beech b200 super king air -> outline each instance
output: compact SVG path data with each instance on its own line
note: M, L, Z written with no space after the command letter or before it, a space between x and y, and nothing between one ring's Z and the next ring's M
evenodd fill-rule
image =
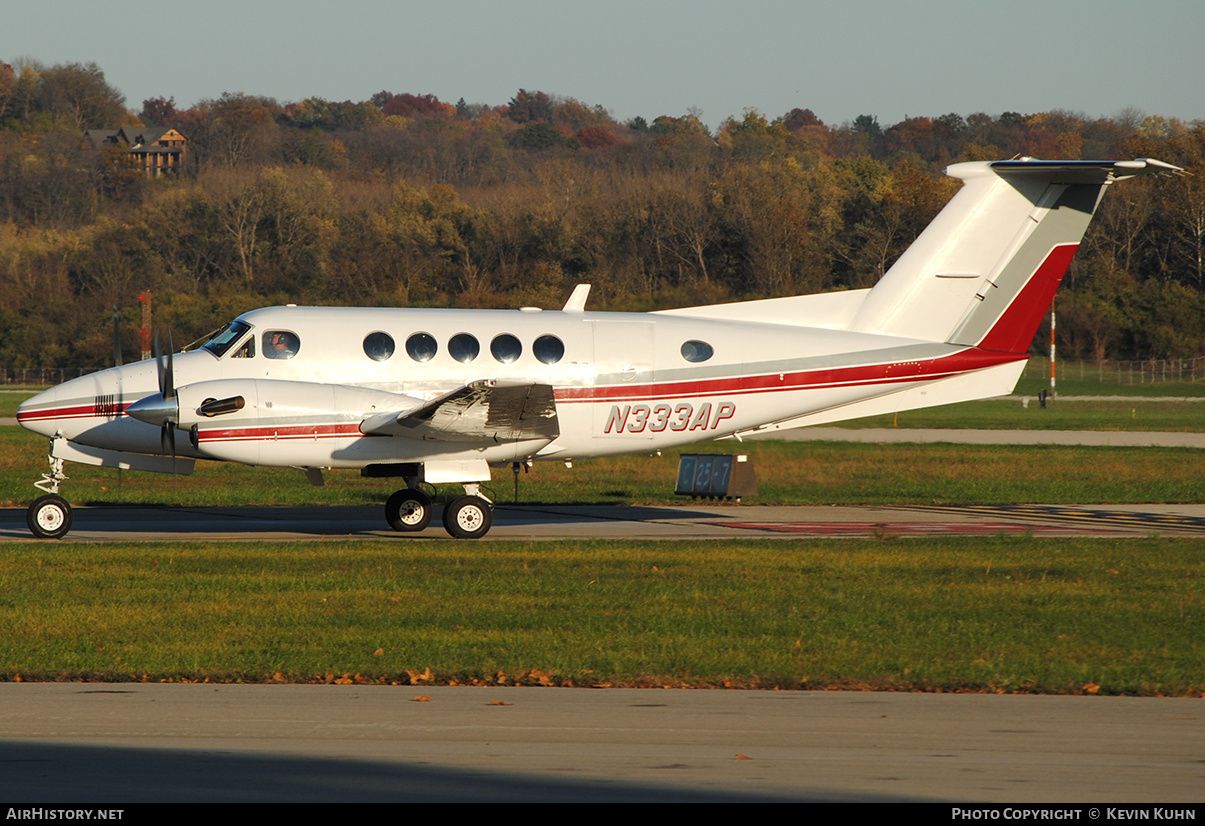
M1026 361L1026 352L1107 186L1126 177L1182 171L1158 160L1053 162L1024 160L958 163L945 170L964 186L873 288L642 313L585 312L588 285L578 285L560 312L274 306L245 313L196 349L98 372L45 391L19 406L20 424L50 438L49 470L36 485L46 493L30 506L27 524L37 537L63 537L72 526L71 506L57 494L66 461L150 471L190 473L196 458L302 469L318 485L324 468L358 468L367 477L399 477L406 485L387 499L386 520L398 531L425 529L435 508L422 484L463 484L465 493L443 507L443 526L455 537L482 537L490 529L492 505L480 492L493 467L535 460L571 460L672 448L695 442L1003 395L1013 390Z

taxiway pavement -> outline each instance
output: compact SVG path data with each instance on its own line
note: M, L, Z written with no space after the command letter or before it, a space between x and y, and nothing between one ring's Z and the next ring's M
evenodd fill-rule
M489 538L523 540L604 539L652 540L833 537L858 537L1025 534L1036 536L1096 536L1205 535L1205 505L1128 505L878 506L759 506L694 502L676 507L605 506L497 505ZM269 540L387 538L399 541L420 541L448 538L437 516L426 530L418 533L397 533L387 527L382 506L264 507L95 506L74 508L74 527L65 542L134 541ZM24 508L1 508L0 539L36 542L26 525Z
M467 801L930 801L1035 803L1197 802L1205 785L1205 701L1195 699L1053 696L474 687L0 683L5 769L0 774L0 798L46 803L170 801L268 802Z

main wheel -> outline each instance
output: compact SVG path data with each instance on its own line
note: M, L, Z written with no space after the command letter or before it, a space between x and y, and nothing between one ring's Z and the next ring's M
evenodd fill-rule
M432 500L422 491L410 489L402 489L391 495L385 506L386 520L394 530L406 532L416 532L424 530L430 523L432 516Z
M487 501L478 496L466 495L453 500L445 506L443 514L443 524L448 533L455 538L467 538L474 539L484 537L492 525L492 509Z
M49 494L39 498L27 509L27 524L32 533L39 538L61 538L71 530L73 520L71 506L59 495Z

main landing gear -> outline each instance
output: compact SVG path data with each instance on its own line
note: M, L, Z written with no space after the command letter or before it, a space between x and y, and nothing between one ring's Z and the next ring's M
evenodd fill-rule
M476 539L486 535L492 524L492 503L480 493L479 485L467 482L464 486L466 494L451 501L444 507L442 517L444 528L452 537L460 539ZM385 505L386 520L394 530L405 532L417 532L426 529L432 518L434 505L432 497L425 492L415 488L407 488L398 491L390 496Z
M394 530L405 532L416 532L424 530L431 522L433 502L430 496L420 490L407 488L398 491L391 495L385 505L386 520Z
M35 500L27 510L27 525L36 538L60 539L70 531L73 522L72 509L66 500L58 495L59 485L68 478L63 471L64 461L48 454L50 472L42 474L43 478L33 484L46 494Z

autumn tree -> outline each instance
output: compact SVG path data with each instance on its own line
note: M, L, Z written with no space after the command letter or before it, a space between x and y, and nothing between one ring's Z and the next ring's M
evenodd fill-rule
M274 100L237 93L227 93L215 100L202 101L196 106L190 144L193 153L219 165L231 167L256 159L263 159L272 151L277 133L274 117L279 108Z
M40 86L41 100L44 109L79 130L117 127L125 124L128 117L124 96L108 83L97 64L68 63L49 67L41 71Z
M508 104L508 116L514 123L525 124L537 121L552 121L554 112L554 103L549 95L541 91L531 92L521 88Z
M142 109L139 116L144 124L163 127L176 127L178 115L175 105L174 97L170 98L157 97L143 100Z

